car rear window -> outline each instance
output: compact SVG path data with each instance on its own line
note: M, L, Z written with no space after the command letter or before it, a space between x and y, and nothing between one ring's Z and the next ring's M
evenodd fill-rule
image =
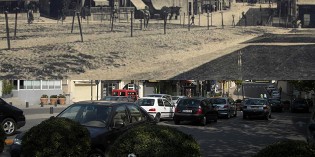
M177 107L178 106L179 107L183 106L192 107L198 107L200 104L200 100L192 99L181 99L178 103Z
M155 99L139 99L138 101L138 105L141 106L154 106L154 103Z
M266 100L258 99L248 99L245 104L248 105L265 105L266 104Z
M218 98L213 98L209 100L212 104L226 104L226 99Z

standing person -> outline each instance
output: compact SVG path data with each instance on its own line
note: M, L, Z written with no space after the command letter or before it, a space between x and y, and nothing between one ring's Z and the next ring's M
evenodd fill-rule
M28 16L27 20L28 24L29 24L33 23L34 19L33 9L33 5L31 3L28 5L27 18Z
M147 28L148 26L149 21L150 17L150 13L149 8L148 6L145 6L145 8L143 12L144 16L144 28Z

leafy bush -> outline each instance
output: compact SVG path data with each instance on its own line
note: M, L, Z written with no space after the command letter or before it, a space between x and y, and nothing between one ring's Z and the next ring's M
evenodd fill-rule
M200 152L200 148L198 144L191 135L188 135L182 132L177 130L177 129L166 126L156 125L145 125L143 126L135 127L126 132L119 137L117 139L112 146L109 151L109 156L117 157L126 156L132 153L138 156L144 156L161 157L170 156L174 157L178 156L183 157L187 156L188 157L201 156Z
M81 157L86 157L89 152L91 143L90 140L89 131L78 123L69 119L65 118L52 117L42 122L38 125L33 127L28 131L25 134L22 138L22 154L26 157L68 157L72 156Z
M272 144L261 150L254 156L252 157L282 157L280 156L287 157L308 157L315 156L315 152L307 143L303 141L293 140L286 140L282 141L279 141L273 144Z
M58 98L66 98L65 95L61 94L59 94Z
M51 95L50 98L58 98L58 96L56 95Z
M0 126L0 153L3 152L5 143L6 136L5 131L4 131L2 126Z
M40 97L43 98L48 98L48 95L44 94Z
M8 81L10 80L3 80L2 87L2 94L5 94L3 95L7 94L11 94L13 87L13 85Z

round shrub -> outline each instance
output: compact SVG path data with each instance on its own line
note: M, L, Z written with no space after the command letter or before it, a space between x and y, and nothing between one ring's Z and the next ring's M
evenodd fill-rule
M6 135L4 130L2 126L0 126L0 153L3 152L5 144Z
M254 156L252 157L308 157L315 156L315 152L306 142L297 140L282 140L284 141L279 141L273 144L272 144L261 150Z
M52 117L48 119L33 127L23 135L22 140L22 154L26 157L75 157L86 157L89 152L91 143L90 140L89 131L85 127L81 126L78 122L65 118Z
M111 147L109 151L109 156L113 157L117 157L128 156L128 154L134 154L138 157L148 156L155 157L163 157L167 156L178 157L176 156L183 157L197 157L201 156L200 152L200 148L198 144L193 137L182 132L176 129L167 126L155 125L151 125L147 125L139 126L131 129L120 136L117 139Z

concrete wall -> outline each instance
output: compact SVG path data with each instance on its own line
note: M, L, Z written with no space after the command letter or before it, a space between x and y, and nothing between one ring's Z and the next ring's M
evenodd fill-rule
M14 90L12 91L13 95L13 97L17 97L20 101L29 102L30 105L39 105L40 103L40 97L44 94L49 95L47 96L54 95L58 95L63 93L62 89L58 89L60 90L18 90L20 91Z

